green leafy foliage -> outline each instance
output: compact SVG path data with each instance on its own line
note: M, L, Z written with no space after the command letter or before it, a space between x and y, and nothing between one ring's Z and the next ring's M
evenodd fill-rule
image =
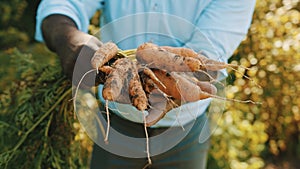
M0 3L0 8L2 12L2 14L0 17L1 25L0 27L1 29L9 26L14 23L18 22L21 19L25 9L27 6L27 2L23 0L2 0Z
M1 13L0 18L0 49L7 49L13 47L17 47L21 48L26 46L30 42L34 42L35 20L36 10L38 3L39 5L40 0L0 0L0 9Z
M27 2L23 0L5 0L0 2L0 8L1 12L0 21L1 22L0 29L0 48L3 49L10 47L16 46L19 42L21 46L29 42L29 38L27 34L27 33L20 31L19 27L17 25L22 18L24 11L27 6Z
M82 134L73 115L73 106L71 101L72 95L70 82L65 77L62 73L59 64L40 64L34 61L31 55L22 53L15 49L12 55L12 64L18 68L16 72L17 80L1 94L0 107L1 111L0 116L0 168L83 168L87 167L89 155L88 146L92 146L86 142L86 147L82 148L82 143L79 139L75 139L77 134Z

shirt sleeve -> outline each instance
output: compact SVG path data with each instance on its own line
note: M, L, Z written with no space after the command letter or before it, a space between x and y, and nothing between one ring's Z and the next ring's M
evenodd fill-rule
M250 26L255 5L255 0L240 1L232 0L213 0L208 5L203 11L196 22L196 28L197 28L194 32L192 38L184 45L190 47L197 51L202 51L206 53L209 58L215 59L220 61L227 62L228 58L232 55L234 51L245 37L247 33Z
M202 52L208 57L212 59L227 63L229 58L233 53L242 41L246 36L252 20L252 17L255 5L255 0L240 1L230 0L213 0L202 13L198 19L195 26L196 27L191 38L185 45L185 46L193 49L198 52ZM218 80L221 80L227 77L227 73L224 69L218 72Z
M41 26L43 19L52 14L61 14L69 17L74 21L77 26L79 30L86 32L88 31L89 21L89 19L93 16L96 11L96 10L101 9L103 4L102 0L42 0L39 5L37 11L36 20L36 24L35 39L38 41L43 41Z

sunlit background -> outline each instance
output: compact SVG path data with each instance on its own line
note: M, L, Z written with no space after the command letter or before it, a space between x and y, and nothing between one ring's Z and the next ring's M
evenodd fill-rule
M242 100L251 100L262 103L257 105L249 103L227 102L227 107L222 117L218 122L219 127L214 131L211 143L211 149L208 161L208 168L213 169L256 169L260 168L271 169L293 169L300 168L300 37L300 0L257 0L253 21L247 37L242 43L231 58L229 62L244 66L235 71L228 69L229 75L227 81L226 94L227 98ZM35 10L39 0L1 0L0 5L0 80L0 168L87 168L91 150L92 143L81 128L73 112L71 98L70 85L61 72L57 57L42 44L37 43L33 40L35 19ZM98 12L91 21L90 32L98 30L97 24L100 13Z

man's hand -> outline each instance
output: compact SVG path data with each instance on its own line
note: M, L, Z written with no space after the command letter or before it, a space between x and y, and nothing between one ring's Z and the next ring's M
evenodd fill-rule
M91 59L96 50L103 44L95 37L86 33L82 32L78 30L76 25L73 20L68 17L61 15L51 15L44 19L42 25L43 37L46 44L49 49L54 52L59 56L63 70L69 79L73 79L73 83L77 84L83 75L88 71L92 69L90 62ZM92 74L87 75L84 81L83 87L90 87L95 85L95 77L96 71ZM76 68L74 68L76 62Z

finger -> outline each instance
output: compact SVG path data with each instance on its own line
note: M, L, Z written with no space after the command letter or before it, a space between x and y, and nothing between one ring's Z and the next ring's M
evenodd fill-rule
M155 124L161 119L162 119L169 110L171 110L172 106L171 107L170 103L166 97L161 94L150 94L149 93L148 98L149 101L150 107L148 111L149 113L146 117L146 124L147 126L151 126Z
M92 35L90 39L87 43L87 47L88 46L95 51L104 44L100 41L100 40L93 36Z
M193 72L193 76L199 80L200 81L210 81L216 79L217 75L217 71L213 71L207 70L209 71L199 71Z
M217 92L217 88L212 84L208 82L204 82L198 81L197 84L201 89L203 91L212 95L215 95Z

